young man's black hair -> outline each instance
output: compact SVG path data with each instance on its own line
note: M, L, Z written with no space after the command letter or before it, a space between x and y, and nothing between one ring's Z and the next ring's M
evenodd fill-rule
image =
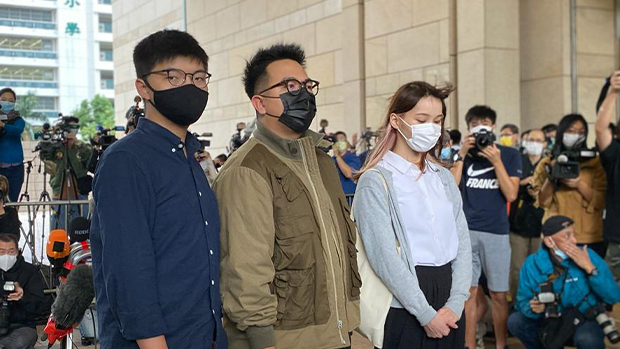
M487 118L491 120L492 124L495 124L497 117L497 115L495 111L489 107L484 105L477 105L468 110L465 119L468 126L472 120L477 119L487 119Z
M204 65L205 70L208 70L208 63L209 57L196 40L188 33L176 30L162 30L151 35L141 41L135 48L133 54L133 60L137 76L142 77L150 72L156 64L182 56L194 58L199 61Z
M270 86L263 86L268 79L268 75L266 69L269 64L280 60L289 59L295 61L305 68L305 63L306 59L304 50L298 44L277 44L267 48L263 48L258 51L246 65L244 73L243 80L245 91L249 98L260 92L259 89L267 88Z
M513 134L517 134L519 133L519 129L516 125L512 124L505 124L501 129L500 131L505 129L509 129Z
M544 133L546 134L550 132L556 131L558 126L555 124L547 124L541 128Z
M460 131L455 129L449 131L448 132L453 143L453 145L457 145L460 144L462 136Z

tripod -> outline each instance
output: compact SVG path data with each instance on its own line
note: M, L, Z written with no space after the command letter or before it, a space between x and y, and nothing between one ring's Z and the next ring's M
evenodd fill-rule
M75 171L69 158L69 143L67 139L63 142L64 148L64 169L61 182L62 183L60 195L60 199L63 200L65 193L68 200L79 199L79 192L77 186L77 177L74 175ZM72 205L68 205L64 211L64 228L67 229L68 227L68 221L69 211ZM59 224L60 214L60 205L58 212L55 229L57 229ZM81 205L78 205L80 217L82 214L82 209ZM66 193L65 192L66 187Z
M38 202L50 202L51 198L47 190L47 173L44 167L43 172L43 190L41 193ZM46 214L47 210L44 206L42 215L43 221L43 227L41 235L41 261L38 263L41 264L45 251L45 230ZM41 204L34 207L32 218L30 222L31 230L33 237L35 233L35 222L38 211L41 207ZM38 172L41 173L41 164L43 161L41 158L39 165Z
M22 253L27 246L29 248L32 256L32 260L33 264L40 264L35 253L36 248L35 245L35 233L34 226L35 222L31 207L27 205L28 214L28 218L29 232L30 233L26 234L24 228L20 227L21 234L25 238L25 242L21 249ZM36 157L31 160L23 162L26 166L26 183L25 190L20 196L18 202L30 202L30 196L28 192L29 182L31 172L33 165L32 163Z

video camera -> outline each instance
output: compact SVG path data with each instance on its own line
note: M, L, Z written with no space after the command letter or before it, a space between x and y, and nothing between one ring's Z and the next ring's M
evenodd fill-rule
M210 138L214 135L213 134L209 132L205 132L200 135L197 133L192 133L194 137L198 138L197 139L200 143L200 147L199 152L201 153L205 151L205 148L210 147L211 143L211 142Z
M539 292L536 296L536 299L540 302L545 305L545 311L544 318L560 318L560 313L558 309L558 305L560 302L560 295L555 293L554 294L552 282L549 281L539 284Z
M0 293L0 336L4 336L8 334L10 325L10 306L8 300L9 295L15 292L15 283L11 281L5 281L3 288Z
M129 128L136 128L138 124L140 118L144 117L145 113L144 108L141 108L139 104L142 102L142 98L139 95L134 98L135 105L131 106L126 113L127 124L125 128L125 132L126 134L130 132Z
M580 171L580 161L593 158L596 156L596 152L592 150L583 150L579 151L564 151L553 158L556 160L550 171L550 177L555 180L566 179L571 179L579 177Z
M363 132L362 133L360 139L361 140L367 143L370 143L372 139L377 137L379 136L378 132L375 132L370 129L372 128L368 128Z
M112 128L104 128L100 125L96 127L97 131L91 140L91 145L93 145L93 151L89 160L87 164L87 170L92 173L94 173L96 169L98 162L106 149L111 145L118 140L115 136L113 132L119 131L123 131L126 129L121 126L116 126Z
M63 150L63 146L68 140L68 134L71 132L75 132L80 128L79 119L73 116L63 116L59 113L59 118L53 128L49 123L44 123L42 132L36 137L41 139L39 143L36 146L33 152L39 152L40 158L45 161L54 161L59 157Z

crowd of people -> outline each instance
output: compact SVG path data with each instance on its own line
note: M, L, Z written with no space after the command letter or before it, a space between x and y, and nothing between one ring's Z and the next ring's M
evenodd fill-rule
M240 122L227 154L212 158L199 136L187 131L203 114L209 95L209 56L188 33L164 29L145 38L135 48L136 90L145 103L145 117L136 120L128 134L102 152L93 178L88 173L94 145L78 140L79 119L63 117L63 144L46 163L54 199L87 199L92 190L91 210L78 204L56 208L51 225L64 228L64 209L70 218L89 214L92 218L90 234L101 346L105 348L193 348L208 345L219 348L350 348L352 332L358 330L381 348L479 348L490 309L496 349L506 349L508 335L516 336L527 348L604 348L606 335L612 341L617 331L604 319L620 298L620 178L620 142L612 121L620 85L620 71L610 76L597 106L595 149L588 147L588 122L579 114L566 115L557 123L521 132L513 123L497 128L497 113L488 105L474 105L464 116L466 131L448 130L445 124L450 86L440 88L421 81L406 83L395 92L370 149L360 152L357 133L349 139L345 132L328 133L328 120L321 120L319 133L309 129L317 112L316 101L320 83L307 75L303 48L294 44L279 44L258 50L247 62L243 77L244 89L257 117L249 127ZM16 250L20 235L15 210L3 204L18 199L23 180L22 120L18 115L0 125L0 268L7 275L29 267ZM21 299L37 300L38 283L30 281L35 290L18 287L12 298L34 313ZM18 96L11 89L0 90L2 112L13 111ZM20 331L29 342L32 331ZM363 135L367 146L372 136Z

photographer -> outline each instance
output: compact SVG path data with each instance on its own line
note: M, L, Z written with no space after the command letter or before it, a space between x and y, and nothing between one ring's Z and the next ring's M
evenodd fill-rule
M337 141L334 144L332 149L334 154L333 158L336 164L342 187L345 195L354 195L356 188L356 184L353 180L354 173L360 169L361 165L360 158L353 152L351 152L351 144L347 141L347 137L345 133L339 130L335 135Z
M6 207L4 206L7 201L8 197L9 189L10 189L8 179L4 176L0 174L0 234L8 234L13 235L19 242L20 234L20 229L21 223L18 216L17 210L13 207Z
M596 136L596 143L600 152L601 162L607 175L608 181L606 196L606 209L604 214L603 231L605 241L609 243L607 254L607 260L617 281L620 280L620 164L620 142L618 138L614 139L610 126L612 116L616 111L616 102L618 94L620 90L620 71L614 71L609 80L609 88L599 110L595 126Z
M44 282L38 269L31 264L26 262L19 252L17 241L13 235L0 234L0 282L1 286L0 315L0 348L15 349L23 349L32 348L37 341L36 319L46 313L45 309L48 304L44 295Z
M463 199L463 207L470 232L473 260L473 275L470 292L471 295L465 306L467 320L466 343L469 348L474 348L477 323L482 319L476 302L479 282L482 272L486 275L491 298L497 348L504 348L506 341L506 320L508 316L508 305L505 292L509 291L509 277L511 248L509 238L509 223L506 204L515 200L517 196L521 174L521 158L518 150L496 144L494 130L497 116L494 110L486 106L475 106L467 112L465 117L470 134L464 141L454 161L451 171L460 187Z
M92 146L77 139L77 133L79 129L79 118L67 116L61 119L54 132L63 135L59 141L63 144L54 155L53 161L46 161L46 170L48 167L51 176L50 181L50 186L52 187L53 199L57 200L80 199L87 199L91 189L92 183L92 178L88 176L87 172L88 164L92 154ZM66 206L53 207L54 212L51 223L53 228L65 229L65 216L64 212ZM69 221L78 216L87 216L88 212L88 204L82 205L81 215L79 205L69 205L68 220ZM67 172L67 165L70 170Z
M590 249L577 247L575 236L575 227L573 220L564 216L554 216L547 220L542 227L543 243L537 253L528 257L521 270L515 311L510 317L508 323L510 331L520 339L527 349L544 348L539 335L539 331L548 332L545 337L551 340L558 340L560 345L571 345L581 349L601 349L605 347L603 327L595 320L600 315L605 314L604 304L612 305L620 301L620 293L606 264L599 256ZM580 319L579 325L570 329L574 317ZM548 323L559 317L554 324Z
M19 198L19 194L24 180L24 160L21 136L25 128L25 122L15 109L15 105L17 97L15 92L9 88L0 89L0 174L6 176L10 183L11 192L7 194L12 202L17 202Z
M570 114L561 119L557 132L557 141L550 157L546 157L539 162L535 171L532 186L537 195L537 205L546 211L543 220L556 215L564 215L572 218L575 222L576 239L578 244L586 244L600 256L604 258L606 251L606 245L603 241L602 226L602 212L605 206L605 192L607 184L606 175L598 157L594 155L585 157L588 129L585 119L580 114ZM576 172L569 176L564 175L562 168L566 169L566 165Z
M519 272L523 263L527 256L537 251L540 245L540 232L544 210L535 206L536 194L532 189L533 175L536 168L542 157L543 151L547 144L545 135L543 131L538 129L528 131L527 135L523 140L523 144L526 154L522 156L522 168L523 178L520 182L519 191L517 199L510 207L510 224L511 232L510 236L511 252L510 287L510 296L514 299L517 291Z

